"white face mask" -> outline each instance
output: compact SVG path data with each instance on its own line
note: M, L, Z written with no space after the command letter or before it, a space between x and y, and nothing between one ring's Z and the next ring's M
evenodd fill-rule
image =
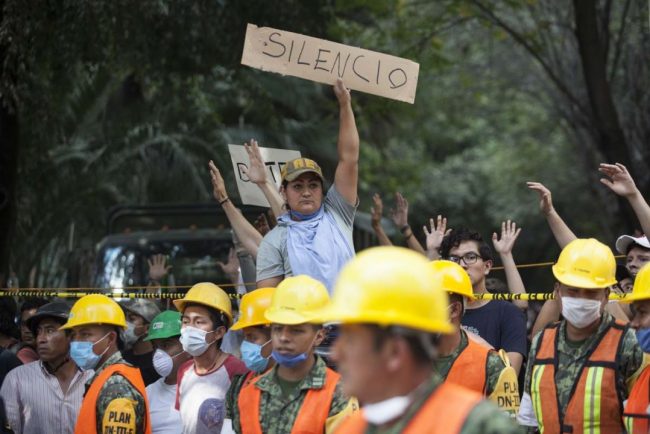
M601 316L601 300L594 300L561 296L562 310L562 314L566 320L578 329L584 328L596 322Z
M403 415L410 404L411 400L408 396L398 396L377 403L369 404L365 404L362 408L362 415L368 423L379 426L391 421Z
M156 349L152 360L154 369L160 376L165 378L172 372L173 368L173 360L185 351L182 351L173 356L171 356L166 352L160 349Z
M215 331L208 332L191 326L186 326L181 329L181 334L180 341L184 351L195 357L199 356L206 352L210 345L211 345L215 342L207 343L205 339L208 334Z

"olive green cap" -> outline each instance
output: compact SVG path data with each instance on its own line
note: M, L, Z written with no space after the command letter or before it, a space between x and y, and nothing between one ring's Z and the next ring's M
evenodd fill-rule
M144 341L149 341L155 339L165 339L171 337L180 336L181 332L181 315L178 311L166 310L154 317L150 324L148 334Z

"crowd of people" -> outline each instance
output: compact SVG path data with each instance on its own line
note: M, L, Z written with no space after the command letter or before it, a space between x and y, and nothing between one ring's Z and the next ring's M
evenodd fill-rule
M604 433L650 433L650 242L644 235L621 235L614 247L626 260L619 267L609 246L592 238L577 238L553 207L551 192L541 183L531 181L527 186L539 195L540 209L562 251L550 270L555 278L554 297L537 310L525 300L491 300L481 296L495 290L525 295L527 291L511 252L522 229L507 219L489 243L479 233L463 227L449 228L446 218L437 215L423 229L427 243L421 246L408 222L408 200L398 193L391 218L405 239L406 247L393 246L382 225L383 204L380 195L373 196L372 225L380 245L355 254L352 232L357 206L359 139L349 92L340 80L333 87L339 106L338 166L330 186L317 162L303 157L288 162L282 169L280 190L271 181L256 141L245 144L249 155L248 178L259 187L269 201L270 211L251 224L237 209L214 162L208 163L214 193L233 229L234 248L222 268L243 297L211 282L198 282L170 306L151 298L134 298L119 302L103 294L85 295L72 305L61 299L25 299L18 308L13 297L0 297L0 416L4 433L222 433L226 434L353 433L382 434L405 433ZM623 164L601 164L604 186L629 201L644 233L650 233L650 208ZM169 267L161 256L149 260L151 282L146 295L155 294ZM507 283L500 285L489 276L497 254L504 268ZM619 300L609 300L612 293L626 295ZM255 289L241 284L255 281Z

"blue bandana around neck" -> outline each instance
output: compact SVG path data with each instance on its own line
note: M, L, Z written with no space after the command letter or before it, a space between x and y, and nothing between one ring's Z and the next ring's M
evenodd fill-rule
M325 211L323 205L315 214L305 215L293 211L284 214L278 218L278 223L287 227L287 247L289 260L293 275L305 274L322 282L327 288L331 295L336 277L347 261L353 257L353 251L331 213ZM306 218L299 221L292 220L290 213L297 217L301 216Z

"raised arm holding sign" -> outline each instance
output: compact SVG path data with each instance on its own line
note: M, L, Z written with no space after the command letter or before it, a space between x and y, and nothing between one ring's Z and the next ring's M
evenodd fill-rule
M248 24L241 63L259 69L302 78L328 84L334 84L337 78L343 80L349 88L360 91L406 102L414 103L419 69L419 64L409 60L385 54L285 31Z

